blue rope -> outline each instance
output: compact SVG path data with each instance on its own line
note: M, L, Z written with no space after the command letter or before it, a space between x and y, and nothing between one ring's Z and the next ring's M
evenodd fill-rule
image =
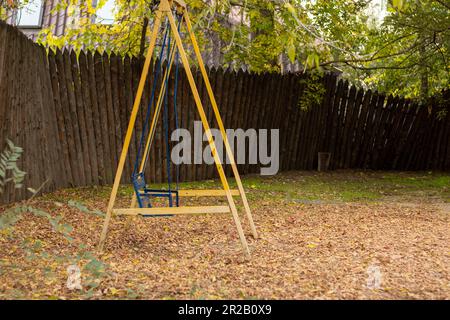
M151 110L155 98L156 88L157 81L161 72L162 66L162 58L164 50L166 43L167 36L169 33L169 22L166 18L166 29L164 37L161 48L158 64L156 68L156 71L152 88L150 101L148 105L147 110L145 121L141 136L139 145L136 159L133 172L132 179L134 179L139 169L139 164L141 157L142 146L143 146L146 134L148 123L150 118Z
M174 104L175 122L175 126L178 131L179 127L179 124L177 106L177 99L179 71L179 52L177 51L175 60L176 62L175 80L174 91ZM179 164L177 164L176 167L176 189L178 192L179 188L179 179L180 175ZM178 196L177 198L177 207L178 205Z
M169 54L170 52L170 48L171 42L169 39L169 45L168 43L169 49L167 50L168 56L168 66L172 64L171 55ZM148 152L145 158L144 168L145 166L146 168L147 162L149 160L148 153L150 152L150 148L147 152ZM169 78L168 76L165 83L166 88L166 92L164 93L168 94L168 88L167 90ZM181 21L179 21L178 29L180 29L181 23ZM166 102L165 99L164 102ZM169 38L170 40L170 35ZM166 97L165 98L166 100Z

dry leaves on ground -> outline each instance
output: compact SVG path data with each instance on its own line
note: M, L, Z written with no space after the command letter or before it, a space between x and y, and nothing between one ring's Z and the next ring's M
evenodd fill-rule
M369 203L301 203L279 198L252 201L253 212L260 238L255 240L250 236L249 225L242 214L244 225L252 256L250 261L244 259L233 221L230 215L184 216L157 218L114 218L108 235L105 252L97 258L105 264L94 270L84 267L93 260L88 256L76 256L82 253L94 253L103 221L102 216L53 199L66 199L68 195L61 191L49 199L35 199L32 204L55 215L62 215L65 222L73 226L71 242L53 230L46 220L26 214L15 226L13 234L0 234L0 298L50 298L75 299L79 298L204 299L238 298L290 299L450 299L449 213L441 204L425 203L409 204L377 202ZM82 269L82 290L70 290L66 287L67 267L74 262ZM104 210L107 201L102 197L93 198L87 190L83 201L88 208ZM377 272L378 282L373 286L373 269ZM125 206L130 199L122 196L119 201ZM88 282L95 281L95 274L100 279L89 288ZM78 197L83 199L83 190Z

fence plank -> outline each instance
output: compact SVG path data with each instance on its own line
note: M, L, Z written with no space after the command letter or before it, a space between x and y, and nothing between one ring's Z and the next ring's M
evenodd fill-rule
M74 82L72 72L72 64L69 51L65 50L63 53L64 66L64 70L66 78L66 86L68 93L68 99L70 114L70 120L72 124L72 131L74 140L74 144L76 156L76 161L78 161L77 172L79 176L79 181L80 185L86 185L85 169L85 165L83 157L82 137L80 135L80 123L78 115L77 104L75 92Z
M396 154L396 149L401 147L400 143L401 133L401 126L403 119L407 117L407 102L404 98L399 98L396 106L391 110L392 116L392 124L390 130L387 131L386 136L386 142L383 150L384 152L384 159L382 160L384 164L384 169L394 169L394 166Z
M280 127L279 125L280 133L280 170L287 170L289 167L289 163L290 163L288 155L293 148L294 147L288 145L289 138L291 134L290 125L289 127L291 117L293 117L296 109L292 102L293 91L294 81L294 75L287 75L289 76L284 78L286 79L285 91L283 95L284 99L282 103L283 103L284 108L278 111L280 114Z
M55 142L56 131L53 131L53 124L49 123L52 116L52 104L53 100L49 95L50 91L47 85L45 77L48 72L45 67L46 54L43 48L33 43L33 50L35 60L32 63L32 67L35 71L35 100L30 101L30 109L32 112L28 115L38 114L36 126L33 131L36 137L36 143L42 147L37 149L35 144L31 147L37 151L37 161L39 161L39 166L42 171L39 174L37 183L34 188L42 187L43 193L56 189L55 182L55 178L58 179L59 171L59 164L57 158ZM38 130L38 135L35 134Z
M342 96L344 92L344 80L339 80L336 92L333 103L332 116L331 126L330 143L330 148L331 156L330 167L335 168L336 155L335 150L337 146L338 133L339 127L339 123L340 101Z
M379 145L383 137L386 124L389 114L389 110L393 102L393 98L392 95L389 95L386 104L381 105L379 109L379 117L375 119L375 132L373 140L373 148L371 153L372 155L372 162L371 167L375 168L379 167L378 159L380 158L380 154L381 150L380 151Z
M88 62L86 54L84 52L80 52L79 58L80 74L82 97L84 104L84 116L86 129L87 149L88 157L91 170L91 175L90 180L92 184L97 185L99 184L98 157L97 157L95 132L94 131L94 122L93 103L91 97L89 85L90 81L89 79Z
M21 95L21 105L19 110L19 123L15 130L22 131L22 134L18 132L20 144L24 149L23 157L23 166L28 172L25 178L24 187L39 188L40 176L43 170L39 156L40 151L33 146L41 144L38 142L39 134L39 119L42 115L37 112L36 107L30 105L31 100L38 106L42 104L42 98L36 96L36 79L37 73L34 67L36 66L36 56L32 54L23 57L21 68L22 71L28 70L29 77L22 77L20 87L27 87L31 89L21 93L16 93ZM23 46L22 50L26 52L32 53L32 45L34 44L27 41L21 41ZM21 197L27 198L26 192L22 192Z
M325 135L327 127L327 117L328 105L330 97L331 92L326 89L330 87L335 80L332 74L325 74L324 78L322 83L325 89L325 94L322 101L318 107L320 108L319 115L319 119L317 124L316 141L315 140L316 148L316 156L318 152L327 152L323 150L323 148L325 143L325 139L326 135Z
M349 91L348 101L346 107L343 124L342 141L340 151L339 164L339 168L345 168L345 161L347 156L347 152L349 148L349 141L350 129L354 121L354 117L353 115L355 111L356 91L356 87L352 85Z
M329 84L326 88L326 113L327 113L325 130L323 134L324 136L324 140L321 151L326 152L331 152L331 140L333 124L333 118L334 98L336 94L336 91L338 87L338 81L337 76L333 74Z
M82 157L84 166L85 185L90 185L93 183L92 176L92 170L90 161L89 156L90 155L89 148L86 122L85 115L85 108L84 104L85 100L82 93L81 85L80 70L78 65L78 61L76 55L73 50L70 55L71 68L72 74L72 79L74 87L74 94L76 101L76 111L77 117L79 124L79 132L81 143L82 153Z
M11 33L7 29L5 24L0 20L0 48L2 48L0 51L0 121L2 120L2 116L3 112L1 112L7 100L5 95L7 86L7 79L6 75L9 68L7 63L8 59L8 39ZM0 139L2 139L2 136L0 136Z
M392 103L387 103L386 108L387 108L386 112L388 113L387 117L385 121L381 139L377 145L379 152L379 163L378 168L383 169L389 169L386 163L392 163L388 159L393 156L385 151L388 149L389 140L392 135L392 131L396 129L395 126L395 122L397 114L401 112L400 100L397 96L393 98Z
M313 125L310 126L309 137L309 141L310 145L307 149L307 156L305 164L305 169L311 170L315 167L314 163L317 158L318 147L317 146L318 134L321 132L318 126L319 122L321 109L319 104L314 103L312 107L311 117L312 121L311 121Z
M95 142L95 147L97 156L98 174L98 179L100 184L102 185L106 184L106 173L104 157L104 150L102 134L102 130L100 112L99 97L97 93L96 68L95 66L96 60L92 53L87 53L87 60L89 80L89 84L90 94L92 105L92 113L94 126Z
M115 122L112 87L111 68L110 58L105 51L102 56L103 67L104 81L106 99L105 100L106 114L106 118L102 120L106 123L107 131L107 140L109 147L110 152L108 161L111 169L111 177L108 183L113 183L113 181L118 162L116 134L116 126Z
M253 102L255 98L255 93L257 90L257 78L252 75L254 74L247 73L248 79L248 87L246 95L246 99L242 107L242 122L241 127L246 131L251 128L250 121L254 113L250 111L252 111ZM244 164L239 165L239 170L240 174L245 174L248 169L248 161L244 161ZM219 71L218 78L222 75ZM233 151L234 155L236 153L234 149ZM235 156L236 161L238 161L236 155Z
M20 134L25 130L24 123L27 111L24 107L27 98L20 88L27 87L26 77L22 77L20 76L26 72L27 68L25 65L26 56L20 54L21 51L25 51L25 47L26 43L23 39L22 33L16 40L15 52L13 53L19 58L15 70L15 74L14 78L18 80L13 92L14 96L16 99L17 105L15 105L14 112L11 118L12 120L13 126L11 126L10 136L16 144L23 147L25 153L29 150L26 144L26 135ZM24 154L18 162L19 167L26 168L25 171L31 171L31 167L28 170L27 161L30 157ZM11 198L25 198L25 193L22 188L20 189L12 189ZM26 184L30 177L30 172L29 173L26 178L25 182ZM31 173L32 176L35 173Z
M415 131L417 128L418 115L419 109L417 104L411 103L408 110L407 114L410 117L406 117L402 128L404 132L404 150L408 150L412 149L415 144L414 138L415 136ZM412 154L411 152L408 153L402 152L399 155L399 159L398 164L403 168L408 168L408 163L409 159Z
M119 127L119 135L118 154L120 158L120 156L125 138L126 131L128 126L127 115L126 109L128 108L126 100L125 87L124 68L123 61L122 57L118 56L116 60L118 76L117 80L118 92L119 103L118 107ZM131 176L130 163L131 162L129 157L127 154L127 159L124 168L124 175L122 179L122 184L129 180Z
M257 130L263 126L263 120L264 110L266 106L268 99L268 92L270 92L270 73L266 73L261 77L261 81L258 87L258 91L255 108L254 109L254 119L252 128ZM258 169L258 164L251 164L249 168L249 173L256 173Z
M403 117L400 117L398 128L398 133L393 141L395 144L393 151L394 155L394 159L392 165L392 169L396 169L398 165L404 158L404 153L401 151L405 148L409 132L405 129L411 123L414 116L412 109L412 104L410 100L406 100L403 110L404 114Z
M66 177L66 185L73 185L74 181L72 173L69 151L67 130L64 121L64 116L62 107L61 103L61 99L59 87L59 82L56 64L56 59L53 51L50 51L48 55L49 72L50 72L53 99L55 110L56 121L58 133L58 138L60 142L61 146L61 151L60 155L63 158L59 161L62 162L64 166L64 170Z
M185 113L184 110L185 110L185 106L183 103L183 89L182 91L184 78L182 75L183 70L181 64L177 67L179 68L178 73L178 77L177 102L177 114L176 114L178 122L178 128L180 129L184 129L185 125L183 122ZM178 170L178 179L180 182L185 181L185 172L186 166L182 164L178 165L177 165L175 170ZM181 161L183 154L180 153L179 156L180 157L179 161ZM179 143L184 138L180 137L180 141L175 143ZM178 62L173 62L176 63L180 63Z
M371 156L369 151L371 147L372 133L373 121L374 115L376 111L376 107L379 96L377 92L374 92L368 105L367 114L365 118L364 135L362 141L362 145L361 152L359 156L360 168L366 168L367 158Z
M348 135L344 138L345 144L345 157L343 165L344 168L351 168L353 164L352 163L352 157L353 151L356 146L357 137L355 137L355 133L357 124L358 116L361 109L364 92L363 90L357 90L356 95L354 102L351 106L350 125L348 129Z
M348 98L349 90L349 84L347 80L343 83L343 90L338 106L337 127L336 134L336 138L333 145L333 149L332 154L334 154L333 168L337 169L340 168L341 150L340 146L342 145L343 139L343 133L345 125L346 118L347 112L347 107L349 96Z
M184 69L181 73L183 77L183 93L184 91L183 98L183 103L185 111L184 112L184 119L183 121L185 129L189 131L191 138L191 149L194 147L194 123L195 117L194 108L195 108L192 96L190 86ZM195 167L194 162L194 156L192 151L193 150L189 150L191 163L186 166L186 181L193 181L195 178L194 171Z
M289 121L289 125L288 132L289 130L288 145L288 170L292 170L300 168L299 161L300 163L299 156L301 152L302 145L304 144L304 136L301 136L304 125L303 118L306 114L302 109L300 103L299 105L299 100L304 90L304 86L301 81L304 77L304 73L300 75L296 75L293 80L293 91L291 99L292 108L293 112L292 117Z
M196 79L197 87L199 91L200 98L202 102L206 115L208 111L208 109L210 109L208 101L206 89L201 72L198 68L195 74L196 75ZM197 166L196 180L199 181L203 180L205 175L205 171L207 164L206 164L203 159L201 164ZM207 143L204 143L201 151L202 153L202 159L203 157L203 151ZM214 130L214 125L210 123L210 128ZM225 165L224 168L226 169Z
M123 123L125 128L128 128L131 112L133 104L132 78L131 60L129 56L125 56L123 64L124 64L124 95L126 104L124 109L125 113L125 122ZM134 132L131 140L128 153L128 157L129 161L128 162L130 173L133 173L136 156L136 138L137 134ZM131 175L128 176L131 177Z
M111 163L111 151L109 143L109 137L108 122L107 109L105 83L105 77L103 65L102 57L97 51L94 55L95 87L96 85L97 96L98 100L97 100L99 115L99 123L101 130L101 134L100 138L103 154L102 162L104 167L103 175L102 178L105 184L110 184L112 181L113 171Z
M69 154L71 174L73 179L72 186L82 185L81 178L80 167L78 164L78 157L74 133L73 125L72 121L76 118L70 116L72 111L70 107L69 97L68 90L68 86L71 84L66 82L68 77L66 74L69 72L65 69L64 55L61 51L57 50L55 55L56 59L57 72L58 76L58 83L60 92L61 110L64 120L64 125L66 132L67 143Z

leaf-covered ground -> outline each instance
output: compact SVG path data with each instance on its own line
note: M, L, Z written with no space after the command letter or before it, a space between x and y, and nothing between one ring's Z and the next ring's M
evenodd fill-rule
M15 224L0 231L0 298L5 299L108 299L112 298L145 299L218 299L222 298L307 299L450 299L450 223L450 175L429 173L395 173L339 172L325 174L292 172L268 178L246 177L245 183L260 238L252 239L246 219L241 215L252 255L251 261L244 259L231 215L149 218L113 218L104 253L97 255L96 250L110 188L105 187L70 189L35 198L26 205L39 212L48 212L50 216L25 212ZM81 268L81 290L68 290L66 283L70 264ZM131 189L126 187L120 190L119 205L128 206ZM184 184L185 188L200 188L215 185L211 180L202 183ZM193 199L182 199L185 205L197 204ZM208 203L225 203L224 200L210 199ZM0 218L7 208L0 208Z

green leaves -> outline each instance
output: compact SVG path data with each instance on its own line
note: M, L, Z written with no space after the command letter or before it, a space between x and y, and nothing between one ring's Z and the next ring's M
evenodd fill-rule
M73 200L69 200L71 201L68 201L68 205L77 209L84 213L92 214L100 217L104 217L105 215L104 213L99 210L91 210L87 208L84 204Z
M22 183L26 174L25 172L20 170L17 166L17 162L18 162L23 152L22 148L14 145L12 141L6 138L7 145L6 149L0 154L0 194L2 194L4 190L5 185L9 182L13 182L15 188L22 188ZM11 175L8 178L8 173Z
M90 261L88 262L84 268L84 270L88 271L89 272L96 278L98 278L104 274L106 268L105 264L101 261L93 257L92 257Z
M367 53L375 52L375 59L369 62L352 64L359 68L350 73L352 77L361 79L372 89L396 95L401 95L407 98L420 98L422 102L427 101L426 97L434 96L449 87L450 75L449 71L450 33L450 21L448 17L449 10L442 1L423 0L419 1L405 0L401 1L397 0L389 4L387 14L380 28L371 30L371 34L366 41Z
M285 3L284 6L294 17L297 17L297 13L294 7L289 3Z
M21 220L24 209L21 207L17 207L15 208L9 209L4 212L0 215L0 231L5 230L13 226L19 221Z
M289 60L293 63L295 62L296 56L296 50L293 38L290 38L287 48L287 53Z
M305 64L305 67L309 69L319 68L320 66L319 59L319 55L316 53L312 53L307 56Z
M316 106L320 104L325 95L326 90L323 84L323 74L319 71L314 71L309 73L308 72L308 77L300 80L301 85L304 87L304 93L302 94L298 103L300 108L304 111L307 111Z
M392 0L392 6L400 11L402 10L404 4L404 0Z

